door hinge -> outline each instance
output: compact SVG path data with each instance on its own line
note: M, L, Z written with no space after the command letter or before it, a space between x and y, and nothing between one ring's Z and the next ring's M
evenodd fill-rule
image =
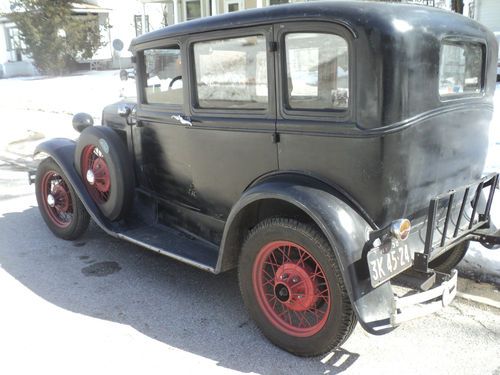
M280 141L280 134L276 132L274 134L273 132L272 139L274 144L279 143Z
M269 52L276 52L278 49L278 43L276 41L272 41L268 43L268 46Z

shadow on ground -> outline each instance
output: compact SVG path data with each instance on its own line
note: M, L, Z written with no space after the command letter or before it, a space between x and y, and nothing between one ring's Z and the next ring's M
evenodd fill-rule
M148 336L169 345L216 361L219 366L240 371L266 374L287 373L308 374L339 373L347 369L359 358L359 354L349 352L341 349L330 354L327 360L320 358L297 358L275 347L262 336L248 317L239 294L236 272L230 272L216 276L110 237L93 225L80 241L70 242L57 239L48 231L36 207L20 212L7 213L0 217L0 266L36 294L51 303L73 312L128 325ZM23 227L23 236L17 236L18 229Z

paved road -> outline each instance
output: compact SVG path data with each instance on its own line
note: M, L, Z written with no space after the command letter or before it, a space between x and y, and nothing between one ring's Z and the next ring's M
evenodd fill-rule
M304 374L420 374L500 374L500 311L460 300L436 315L411 322L388 335L377 337L368 335L359 326L343 348L323 358L297 358L273 346L264 339L247 316L239 294L235 272L215 276L109 237L94 225L81 240L73 242L60 241L50 234L38 213L32 187L26 185L25 175L0 164L0 374L83 374L96 373L172 374L217 373Z

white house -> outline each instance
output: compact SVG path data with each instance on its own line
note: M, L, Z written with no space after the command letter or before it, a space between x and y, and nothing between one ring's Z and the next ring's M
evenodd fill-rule
M492 31L496 32L500 32L500 0L476 0L471 3L470 10L472 14L470 15L476 20L480 22L486 26Z
M28 57L22 54L22 46L19 38L17 26L4 17L0 17L0 78L19 75L32 75L36 74L36 70ZM10 12L10 0L0 0L0 14Z

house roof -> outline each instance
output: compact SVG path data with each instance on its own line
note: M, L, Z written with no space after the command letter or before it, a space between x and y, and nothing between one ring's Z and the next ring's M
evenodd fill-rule
M71 4L73 12L78 13L108 13L112 10L108 8L105 8L85 2L72 2Z

